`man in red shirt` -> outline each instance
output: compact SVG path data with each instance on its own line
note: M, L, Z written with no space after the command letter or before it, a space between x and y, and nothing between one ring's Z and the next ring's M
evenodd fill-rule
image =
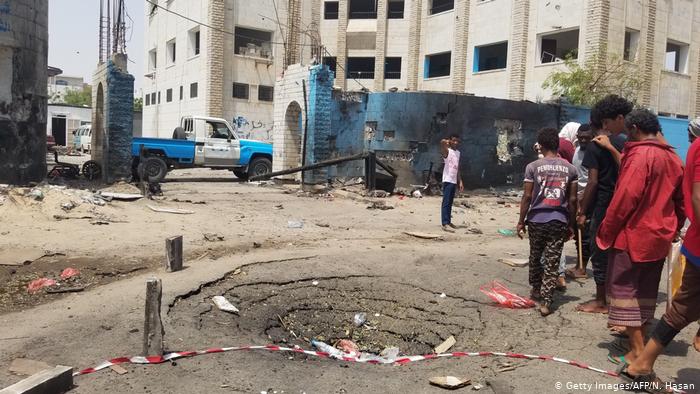
M665 259L675 238L685 222L683 202L683 169L682 162L672 147L659 140L660 125L656 116L647 110L635 110L626 117L625 124L631 141L625 144L625 154L621 163L621 169L614 195L596 238L597 245L602 250L610 250L607 272L606 292L609 302L608 325L626 327L626 333L630 340L630 350L619 361L634 361L641 353L644 347L644 337L642 326L654 317L659 285Z
M665 348L681 330L700 318L700 137L700 117L689 124L689 139L692 144L688 153L683 185L685 209L691 224L686 234L683 245L682 252L686 257L688 262L683 274L681 288L673 299L671 307L662 318L652 334L650 339L637 359L628 366L623 365L621 369L621 375L628 380L640 382L655 382L662 387L666 386L656 376L653 371L655 361ZM694 346L696 350L700 352L700 331L695 335Z

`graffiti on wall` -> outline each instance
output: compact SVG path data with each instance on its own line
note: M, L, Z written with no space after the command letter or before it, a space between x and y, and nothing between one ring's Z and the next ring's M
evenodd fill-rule
M232 126L237 136L241 139L247 139L263 141L272 141L273 128L272 123L267 123L263 121L249 120L242 116L238 116L232 120Z
M10 27L8 19L10 12L10 0L0 0L0 32L10 32Z

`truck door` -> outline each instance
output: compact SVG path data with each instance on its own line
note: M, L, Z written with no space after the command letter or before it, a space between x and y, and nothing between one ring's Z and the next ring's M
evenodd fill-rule
M204 163L206 167L234 167L239 164L240 156L240 143L232 133L226 123L213 121L206 121L205 126L205 134L206 138L204 142Z

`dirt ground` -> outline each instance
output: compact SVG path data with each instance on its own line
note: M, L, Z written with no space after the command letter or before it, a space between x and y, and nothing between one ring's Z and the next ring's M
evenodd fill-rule
M0 388L22 379L8 372L9 363L18 356L81 369L114 357L139 355L142 350L145 282L151 276L163 279L163 319L168 350L198 350L212 347L275 344L310 348L310 338L329 342L351 338L365 351L378 352L387 347L398 346L402 355L425 354L452 335L457 341L451 351L500 351L559 356L608 370L616 368L605 359L623 341L607 332L605 316L576 313L575 305L593 295L593 281L570 282L567 292L556 294L555 313L544 319L533 309L515 310L496 307L478 288L497 279L519 294L528 295L527 268L513 268L498 261L502 258L527 258L528 242L499 234L498 229L512 229L517 219L517 198L511 194L495 196L490 191L472 192L454 209L455 223L462 227L453 235L439 229L439 197L367 199L351 192L335 191L329 195L311 196L298 192L298 186L243 184L226 171L183 170L174 172L163 186L164 200L113 201L96 206L93 192L42 186L44 200L36 201L17 189L0 193L0 250L24 248L44 251L45 256L25 266L0 266ZM402 366L354 364L275 352L244 351L200 356L152 366L123 365L130 373L123 375L107 370L76 378L73 392L220 393L437 393L443 390L429 385L429 377L450 375L468 378L484 392L501 392L486 384L509 387L514 393L611 392L621 380L559 363L482 357L428 360ZM694 387L688 392L700 392L700 356L690 346L697 325L682 332L657 363L661 377ZM62 294L26 293L27 282L40 277L57 278L65 267L78 268L82 274L59 287L84 287L83 292ZM164 272L164 239L183 234L186 270L175 273ZM212 308L211 296L223 295L241 310L237 316ZM187 209L191 214L154 213L148 206ZM420 232L441 235L439 241L415 238L403 232ZM364 312L368 321L362 328L353 328L353 315ZM663 285L657 316L666 308ZM129 185L119 185L117 191L133 190ZM367 209L374 204L392 209ZM576 256L572 243L566 254ZM289 228L301 220L303 228Z

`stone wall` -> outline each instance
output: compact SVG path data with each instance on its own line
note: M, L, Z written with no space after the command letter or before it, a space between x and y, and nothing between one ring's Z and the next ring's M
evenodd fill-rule
M331 155L330 147L331 125L331 102L333 83L333 74L327 66L320 65L312 68L309 76L308 117L308 121L306 159L306 164L321 162L329 159ZM308 184L315 184L324 183L327 179L327 169L324 168L308 172L303 181Z
M25 184L42 181L46 174L47 57L48 53L48 0L0 0L0 183Z

